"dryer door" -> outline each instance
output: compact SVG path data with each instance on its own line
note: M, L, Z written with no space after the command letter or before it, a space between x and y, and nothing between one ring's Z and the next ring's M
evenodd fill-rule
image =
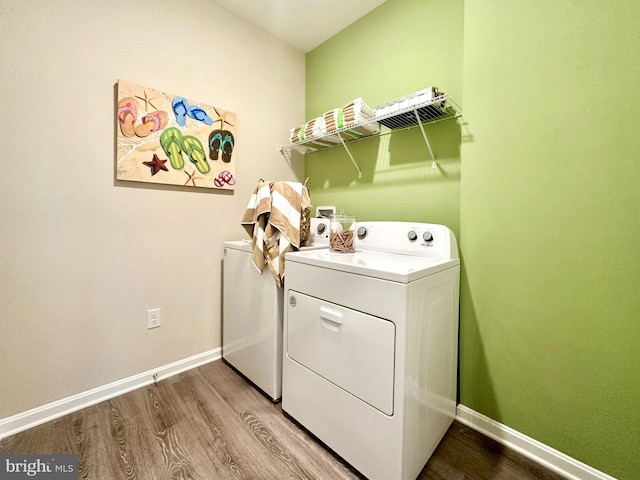
M287 301L287 353L288 357L389 416L393 414L394 362L395 352L395 326L392 322L290 290Z

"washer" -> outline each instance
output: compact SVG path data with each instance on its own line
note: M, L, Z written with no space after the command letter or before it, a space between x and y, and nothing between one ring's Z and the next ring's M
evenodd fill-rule
M334 253L327 250L286 254L286 306L284 318L284 343L282 409L370 480L416 479L455 417L456 395L460 264L455 236L446 226L431 224L399 222L358 222L356 253Z
M279 289L268 267L260 275L251 262L252 247L250 240L224 242L223 275L222 351L223 359L274 401L281 399L282 367L283 290ZM310 246L303 247L301 251L324 248L328 250L329 220L311 218Z

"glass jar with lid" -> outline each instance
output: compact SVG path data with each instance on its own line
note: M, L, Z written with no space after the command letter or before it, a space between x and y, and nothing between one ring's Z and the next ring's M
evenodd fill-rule
M344 209L338 214L334 214L330 216L330 240L329 244L331 252L350 253L355 252L355 234L356 220L355 216L344 213Z

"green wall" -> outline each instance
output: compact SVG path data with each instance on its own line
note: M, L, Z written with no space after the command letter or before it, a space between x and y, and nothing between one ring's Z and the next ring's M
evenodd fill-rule
M307 54L306 119L315 118L360 96L372 108L429 86L437 86L460 104L462 93L462 52L463 2L445 0L427 1L390 0L370 14ZM362 178L358 178L357 172L347 154L341 147L306 155L305 172L311 180L310 194L313 205L335 205L355 215L360 220L410 220L447 224L459 235L460 181L460 128L455 120L449 120L425 127L438 162L438 168L434 169L425 143L418 128L395 133L376 139L369 139L349 145L350 149L362 172Z
M535 2L469 0L465 2L464 76L465 116L472 139L462 145L461 240L464 274L461 308L461 403L468 406L600 470L622 478L640 478L640 374L640 252L636 246L640 235L640 103L637 89L640 76L640 1L618 1L605 7L600 1L547 0Z
M441 168L433 171L418 130L393 134L389 141L366 140L351 149L364 173L359 180L347 156L339 149L307 155L305 165L314 205L334 204L363 218L428 221L449 224L459 236L462 258L460 341L460 402L467 406L598 469L619 478L640 478L640 374L640 252L636 245L640 235L640 96L636 90L640 76L640 2L620 1L607 5L591 0L543 0L535 3L501 0L390 0L307 55L307 119L361 95L372 107L429 85L438 85L463 107L464 125L449 121L428 127Z

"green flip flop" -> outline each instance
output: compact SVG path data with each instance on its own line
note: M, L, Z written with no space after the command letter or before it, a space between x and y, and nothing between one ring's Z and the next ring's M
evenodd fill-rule
M210 166L206 158L205 151L202 144L199 139L193 136L188 135L183 137L182 138L181 143L182 149L189 157L190 161L194 164L199 172L206 175L210 170Z
M163 131L160 137L160 143L165 153L169 158L171 165L174 169L179 170L184 167L184 160L182 156L182 149L181 145L183 138L179 129L174 127L169 127Z

